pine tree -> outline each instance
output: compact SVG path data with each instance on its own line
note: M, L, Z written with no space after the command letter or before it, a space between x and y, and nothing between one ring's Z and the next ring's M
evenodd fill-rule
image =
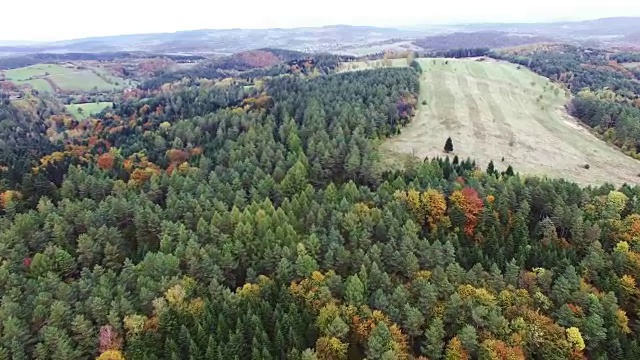
M429 359L438 360L442 359L443 354L442 353L445 345L444 340L446 334L444 328L443 322L441 318L435 318L432 322L429 327L425 333L425 338L421 348L422 354L428 357Z
M454 150L453 145L453 143L451 137L448 137L445 143L444 147L444 151L447 153L449 153L453 151Z
M347 302L356 305L360 305L364 304L365 296L364 292L365 290L363 284L357 275L351 275L345 283L345 298Z
M416 308L408 304L406 304L404 308L404 317L403 326L407 331L408 335L412 337L418 337L423 333L421 328L424 322L424 317L420 311Z
M393 340L391 334L387 325L383 322L379 322L373 330L368 340L367 345L367 358L372 360L377 359L383 359L385 355L388 351L392 350L392 346Z
M494 175L495 171L495 166L492 160L491 160L488 165L486 171L487 174L490 175Z
M511 165L510 164L504 174L509 177L514 176L514 171Z
M477 349L478 343L477 333L475 328L470 325L465 325L458 334L458 338L459 338L464 348L472 354L474 354Z

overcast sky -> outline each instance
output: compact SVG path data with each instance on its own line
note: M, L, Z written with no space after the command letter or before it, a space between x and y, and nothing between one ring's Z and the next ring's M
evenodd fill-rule
M34 41L57 40L121 34L165 32L200 29L293 27L341 24L385 26L396 26L459 22L522 22L589 19L614 16L640 16L640 0L401 0L319 0L313 1L293 0L112 0L101 2L81 0L0 0L0 40L25 40Z

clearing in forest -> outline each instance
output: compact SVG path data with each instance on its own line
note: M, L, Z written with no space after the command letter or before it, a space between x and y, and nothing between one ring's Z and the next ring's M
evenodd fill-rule
M92 115L100 112L106 108L110 107L114 104L111 102L93 102L91 103L85 103L79 104L65 105L67 112L74 116L77 120L81 120L91 116Z
M422 69L419 108L414 120L398 135L384 142L382 146L383 161L388 164L397 163L398 154L409 154L422 158L429 157L446 156L443 150L446 139L451 136L455 150L449 156L458 155L461 160L469 157L475 159L483 170L492 159L498 171L504 171L511 164L516 171L526 174L565 178L585 185L608 183L640 183L640 162L629 157L597 138L566 114L564 107L569 99L565 91L546 78L540 76L523 67L489 59L482 61L471 59L418 59Z

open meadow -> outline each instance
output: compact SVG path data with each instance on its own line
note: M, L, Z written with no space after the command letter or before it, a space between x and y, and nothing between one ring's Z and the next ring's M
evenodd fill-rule
M45 64L38 64L30 66L16 69L7 70L3 72L7 80L14 82L18 85L24 84L28 84L38 91L49 92L53 92L57 90L72 92L85 92L94 90L101 91L107 91L119 89L130 84L127 80L118 78L105 72L103 69L97 68L96 69L71 65Z
M84 119L92 115L100 112L104 109L112 106L114 104L111 102L95 102L91 103L85 103L79 104L65 105L67 112L72 115L78 120Z
M458 60L450 59L419 59L422 69L419 108L414 120L399 135L385 141L381 147L383 164L391 165L398 162L399 155L408 154L422 158L447 155L443 152L445 141L449 136L453 139L454 150L450 155L456 155L460 158L474 158L483 169L493 160L498 171L503 171L511 164L516 171L527 174L565 178L586 185L608 182L618 184L640 182L640 162L629 157L597 138L567 115L564 106L569 99L565 91L547 79L515 65L489 59L482 61L471 59Z

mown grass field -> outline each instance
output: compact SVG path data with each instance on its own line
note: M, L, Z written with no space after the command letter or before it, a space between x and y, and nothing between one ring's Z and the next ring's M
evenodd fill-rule
M64 105L68 113L74 116L77 120L81 120L86 118L93 114L99 113L99 112L108 107L110 107L114 104L111 102L100 102L96 103L95 102L91 103L76 104L68 105ZM79 110L82 109L82 111Z
M70 73L64 73L53 75L49 77L57 86L64 90L75 91L85 91L98 90L102 91L107 90L112 90L118 88L118 87L107 82L91 71L87 70Z
M102 91L114 90L129 85L127 80L118 78L95 69L83 68L79 68L71 66L64 66L56 64L38 64L32 66L8 70L4 71L5 77L19 85L22 84L28 84L38 91L53 92L56 87L64 91L79 92L83 92L95 90Z
M547 79L512 64L494 61L479 62L472 59L457 60L447 59L418 59L423 69L418 112L413 122L403 129L401 134L384 142L381 147L384 165L397 164L404 154L411 154L420 158L444 156L443 147L447 137L452 137L455 151L449 156L457 155L461 158L473 157L484 170L491 159L499 171L504 171L510 164L520 173L563 178L587 185L608 182L616 184L640 182L640 162L628 157L597 138L566 114L564 106L569 99L565 92ZM591 168L585 169L586 163Z

